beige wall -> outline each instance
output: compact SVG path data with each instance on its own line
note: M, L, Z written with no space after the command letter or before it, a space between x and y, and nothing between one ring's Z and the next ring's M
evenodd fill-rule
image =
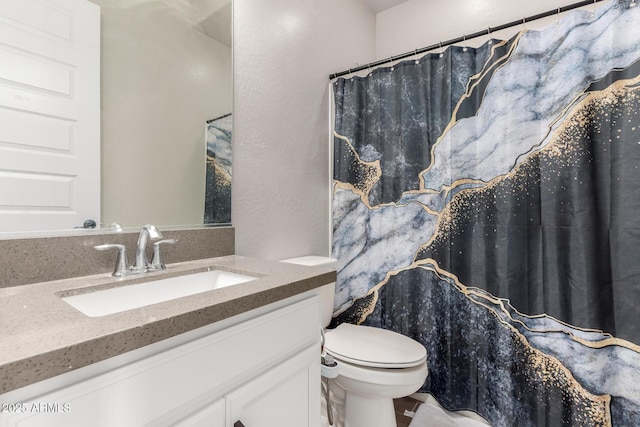
M374 15L358 0L234 0L234 175L232 205L232 221L236 229L236 254L278 259L308 254L330 255L329 98L329 74L359 62L364 63L374 57L375 24Z
M206 120L231 112L232 102L230 48L193 29L193 18L159 0L121 0L117 2L105 0L92 0L101 6L102 26L102 132L102 223L107 226L112 222L118 222L127 227L139 226L151 222L159 226L194 224L202 224L204 211L205 159L204 127Z

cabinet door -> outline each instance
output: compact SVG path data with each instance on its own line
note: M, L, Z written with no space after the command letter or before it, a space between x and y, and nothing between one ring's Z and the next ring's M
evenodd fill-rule
M227 415L225 427L318 427L320 422L320 401L319 390L320 368L319 364L320 354L318 346L312 346L287 361L280 364L228 395L226 399Z
M176 424L176 427L224 427L225 423L225 399L220 399L218 400Z

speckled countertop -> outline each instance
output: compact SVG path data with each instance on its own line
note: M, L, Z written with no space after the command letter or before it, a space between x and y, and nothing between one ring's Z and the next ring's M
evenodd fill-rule
M335 272L326 267L307 267L233 255L223 257L171 264L165 271L133 276L118 280L104 274L5 288L0 289L0 394L68 372L230 317L281 300L335 281ZM88 317L63 301L59 296L86 292L87 288L94 290L130 284L206 270L211 268L230 271L257 277L257 280L100 317Z

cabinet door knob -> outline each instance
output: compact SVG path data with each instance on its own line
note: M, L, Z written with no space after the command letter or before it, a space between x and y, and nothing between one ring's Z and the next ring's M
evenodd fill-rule
M234 423L234 427L245 427L245 425L239 420Z

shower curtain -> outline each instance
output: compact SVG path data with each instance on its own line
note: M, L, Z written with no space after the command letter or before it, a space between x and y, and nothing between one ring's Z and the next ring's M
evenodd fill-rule
M352 322L395 330L424 344L428 352L429 375L421 391L431 393L447 410L473 409L494 426L640 426L640 9L623 0L608 3L592 11L575 10L539 32L523 30L509 40L492 40L477 48L457 47L375 70L364 77L342 78L334 82L335 112L333 210L333 254L339 261L333 324Z

